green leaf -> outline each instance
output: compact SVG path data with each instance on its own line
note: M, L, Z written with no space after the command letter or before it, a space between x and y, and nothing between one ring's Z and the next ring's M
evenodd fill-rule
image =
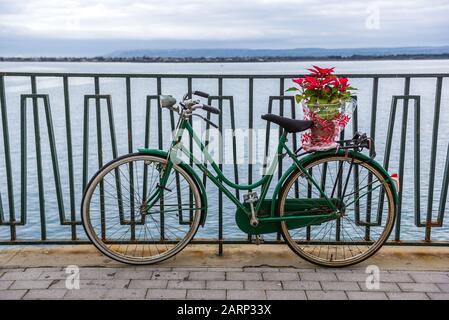
M295 87L291 87L287 89L286 92L295 91L299 91L299 89Z
M301 95L295 95L296 104L297 102L299 104L303 98L303 96Z

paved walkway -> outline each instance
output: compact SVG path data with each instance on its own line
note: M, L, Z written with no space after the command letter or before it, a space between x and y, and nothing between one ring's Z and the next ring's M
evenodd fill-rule
M379 289L368 289L366 282L368 274L359 269L353 270L278 268L269 267L225 268L210 268L130 267L104 268L80 267L79 272L79 289L67 289L66 284L73 285L73 281L66 279L69 275L64 268L56 267L44 268L35 267L26 269L8 268L0 269L0 300L9 299L231 299L260 299L264 300L285 299L327 299L449 299L449 272L407 271L385 271L380 273Z
M217 256L217 245L191 245L174 258L154 266L133 267L118 263L105 257L91 245L66 246L16 247L10 249L0 249L0 300L7 299L266 299L270 300L277 299L449 299L449 247L385 247L372 258L349 269L332 269L318 268L297 257L285 245L225 245L224 256ZM377 289L370 280L374 280L366 270L377 265L380 281ZM72 272L79 270L79 289L73 288L76 282ZM77 268L67 270L68 265Z

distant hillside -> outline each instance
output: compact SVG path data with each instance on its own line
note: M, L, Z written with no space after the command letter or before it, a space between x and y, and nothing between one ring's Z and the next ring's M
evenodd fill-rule
M267 57L331 57L372 56L392 56L397 55L401 56L408 55L434 55L449 54L449 45L442 47L410 47L388 48L358 48L334 49L312 48L282 49L161 49L155 50L149 49L145 49L118 51L113 52L104 56L108 58L133 58L138 57L161 58L244 58Z

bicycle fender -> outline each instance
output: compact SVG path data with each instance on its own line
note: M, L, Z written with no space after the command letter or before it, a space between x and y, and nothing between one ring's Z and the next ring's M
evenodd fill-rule
M202 207L200 224L203 228L206 221L207 215L207 210L208 206L206 192L204 185L198 175L191 166L183 162L178 165L189 174L190 174L194 181L197 185L200 190L201 196L201 205ZM147 154L167 159L168 155L167 151L156 149L152 149L142 148L137 150L143 154Z

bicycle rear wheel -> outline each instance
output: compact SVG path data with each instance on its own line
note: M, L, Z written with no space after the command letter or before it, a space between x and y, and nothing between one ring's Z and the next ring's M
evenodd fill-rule
M367 259L378 251L388 238L393 227L396 213L396 208L393 196L395 192L383 173L368 163L358 158L356 153L354 158L341 155L332 155L311 162L305 165L305 168L330 198L337 199L341 205L342 217L334 218L317 225L312 225L302 228L289 230L286 222L281 222L281 228L284 239L292 250L298 255L308 261L318 265L330 267L342 267L352 265ZM281 191L279 199L279 213L281 217L287 213L286 203L290 199L307 198L316 199L321 198L318 189L309 182L303 172L298 169L288 178ZM324 209L316 208L317 213Z
M174 165L164 189L160 188L159 183L167 162L166 158L145 154L131 154L117 159L107 164L94 175L86 188L82 203L82 218L86 233L91 241L102 253L115 260L130 264L152 264L171 258L182 250L194 236L200 224L201 212L201 196L195 181L182 167ZM149 209L150 198L159 187L161 192L160 199Z

